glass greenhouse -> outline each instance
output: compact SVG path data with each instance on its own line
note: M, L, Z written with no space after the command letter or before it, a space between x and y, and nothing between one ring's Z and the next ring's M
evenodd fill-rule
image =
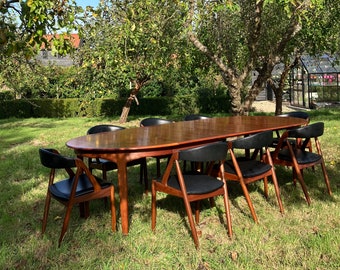
M299 65L292 70L290 81L290 100L292 105L309 108L326 107L340 104L340 66L335 57L330 56L326 54L318 57L314 57L307 55L303 55L300 59Z

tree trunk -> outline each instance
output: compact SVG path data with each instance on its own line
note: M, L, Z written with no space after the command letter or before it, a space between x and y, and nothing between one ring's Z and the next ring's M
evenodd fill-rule
M132 103L132 102L134 98L130 96L127 100L122 110L122 112L120 118L119 123L125 123L127 122L128 114L129 114Z
M135 86L132 90L129 97L126 102L122 110L122 112L120 118L119 123L126 123L127 121L128 116L133 100L135 100L137 105L139 105L138 98L137 100L137 95L144 84L145 85L150 79L150 77L146 75L145 76L135 81Z
M285 85L285 83L288 77L290 71L298 62L298 58L299 56L297 55L292 63L286 63L280 77L280 79L277 87L275 84L272 80L269 80L268 82L273 89L275 96L276 102L275 115L279 115L282 114L282 103L283 93Z
M274 92L276 100L275 109L275 115L279 115L282 114L282 101L283 91L279 89L278 90L276 94L274 90Z

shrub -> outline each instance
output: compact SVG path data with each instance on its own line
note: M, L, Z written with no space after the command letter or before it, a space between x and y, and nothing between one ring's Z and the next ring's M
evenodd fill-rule
M8 118L12 117L23 118L35 117L56 118L79 117L107 117L120 115L123 107L126 103L126 99L98 99L90 100L73 98L75 99L34 99L6 100L0 101L0 118ZM140 98L138 107L135 103L132 104L129 115L183 115L193 113L208 113L228 112L230 107L230 100L225 96L205 96L199 97L192 95L186 96L165 97L147 98Z

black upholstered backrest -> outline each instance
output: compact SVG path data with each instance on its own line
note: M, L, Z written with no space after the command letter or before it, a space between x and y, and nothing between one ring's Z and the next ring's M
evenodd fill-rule
M294 129L288 131L288 135L289 137L300 138L312 138L322 136L324 131L324 123L322 122L317 122L300 128Z
M174 122L172 120L157 118L147 118L143 119L140 123L140 126L150 126L166 124Z
M87 134L93 134L97 133L106 132L115 131L125 129L124 127L113 125L105 124L101 124L103 125L97 125L90 128L87 132Z
M304 119L308 121L310 120L310 117L308 113L303 111L292 111L294 112L290 112L283 114L277 116L282 117L292 117Z
M233 148L242 149L260 149L260 148L269 146L272 142L273 138L273 134L272 131L265 131L242 138L232 141L232 146Z
M189 114L191 115L187 115L184 117L184 121L189 121L193 120L206 119L210 118L210 117L198 114Z
M217 143L212 143L197 147L180 151L179 154L179 159L182 160L190 161L195 162L206 162L223 160L226 158L227 150L227 146L226 142L215 142Z
M58 169L67 168L72 168L76 167L75 158L65 157L59 154L56 150L52 149L48 149L40 148L39 150L40 160L42 165L48 168Z

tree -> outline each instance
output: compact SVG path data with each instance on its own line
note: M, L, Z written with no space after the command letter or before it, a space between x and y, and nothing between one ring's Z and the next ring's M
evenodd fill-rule
M81 8L77 7L74 0L69 1L63 0L29 0L25 1L17 0L0 0L0 48L4 56L14 53L23 52L26 58L31 58L34 54L36 50L40 48L41 44L45 44L46 49L53 43L53 49L60 54L65 54L70 51L72 47L68 35L71 30L75 29L77 12L81 11ZM54 35L52 40L46 40L46 34L50 34ZM58 31L58 36L55 35Z
M274 92L276 99L275 115L282 114L282 97L287 78L292 68L298 64L301 54L307 53L315 56L326 53L333 54L340 51L340 35L338 30L338 26L340 22L340 1L324 1L319 3L312 9L311 9L302 16L300 21L301 29L297 35L290 42L285 53L282 53L279 59L280 63L283 64L279 78L275 80L271 77L267 82Z
M232 110L233 114L242 114L250 109L253 102L258 94L263 88L267 80L271 78L271 74L276 64L287 58L292 52L299 51L300 47L296 46L298 41L297 37L302 28L302 22L310 22L316 17L312 16L314 11L323 4L322 0L280 1L266 0L212 1L200 1L190 0L189 5L189 14L186 26L189 39L195 47L208 57L213 64L217 67L230 91ZM250 76L255 69L258 73L257 78L250 84Z
M130 93L122 112L120 119L121 123L126 122L127 118L133 100L138 104L137 96L142 87L148 83L151 79L157 79L161 80L166 70L175 67L179 59L185 57L185 52L178 50L176 44L181 43L181 36L177 31L180 27L184 18L179 1L153 0L113 0L102 2L98 8L91 10L84 26L80 29L80 33L84 39L85 44L79 53L79 62L84 69L99 70L105 71L106 76L112 76L115 80L115 85L110 87L130 88Z

